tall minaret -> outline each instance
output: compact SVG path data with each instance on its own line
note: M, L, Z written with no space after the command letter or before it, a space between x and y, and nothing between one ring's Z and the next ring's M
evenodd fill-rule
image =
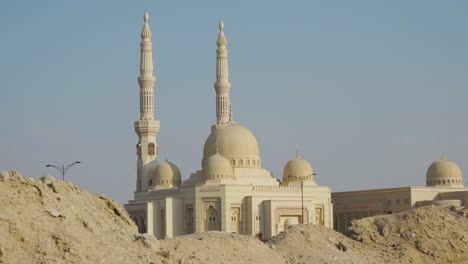
M151 38L152 36L148 23L148 12L144 13L144 26L141 35L142 40L140 44L141 49L140 62L140 77L137 79L140 87L140 119L134 123L135 129L139 139L136 151L138 156L137 165L137 177L136 192L148 190L152 172L156 166L156 162L158 151L158 147L156 143L156 137L159 131L160 125L159 121L154 119L154 89L155 77L153 73L152 46Z
M217 46L216 79L214 86L216 93L216 108L217 124L223 124L230 121L231 117L231 108L229 94L231 85L229 81L228 64L228 58L227 41L223 31L224 25L222 20L220 20L219 25L220 30L217 41Z

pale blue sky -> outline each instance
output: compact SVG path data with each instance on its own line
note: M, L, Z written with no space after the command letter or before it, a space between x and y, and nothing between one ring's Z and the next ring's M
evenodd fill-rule
M155 94L156 116L162 123L158 139L161 160L167 157L180 167L184 178L200 168L203 144L215 119L214 81L215 77L215 51L219 17L223 18L229 44L231 92L235 120L250 128L258 139L264 167L271 170L276 177L282 177L282 169L287 160L293 157L296 147L317 171L317 183L330 186L334 191L415 185L424 185L426 168L444 152L468 174L468 51L468 1L462 1L217 1L60 1L16 1L0 2L0 85L1 89L0 118L0 170L16 169L31 177L57 173L43 166L48 163L60 164L80 160L84 163L71 169L68 176L79 186L124 202L131 198L135 187L136 167L134 121L139 117L138 90L139 36L142 26L144 9L148 9L153 37L157 85Z

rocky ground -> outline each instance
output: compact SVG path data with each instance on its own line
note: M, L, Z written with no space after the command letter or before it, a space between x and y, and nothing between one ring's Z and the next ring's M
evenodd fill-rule
M162 255L170 263L255 263L276 264L285 263L283 257L265 244L252 236L247 236L214 231L182 236L171 239L161 240L160 248L158 254Z
M265 244L251 236L213 232L201 233L177 237L172 239L158 240L149 235L141 235L137 233L137 228L121 205L108 198L81 190L72 183L59 181L51 177L33 179L25 177L14 171L0 173L0 263L169 263L382 263L468 263L468 211L461 208L439 207L426 207L399 214L371 217L355 221L349 231L348 237L329 229L313 225L295 225Z
M357 264L364 263L399 263L392 258L390 254L382 250L377 247L371 248L361 243L348 238L342 234L321 226L313 225L295 225L290 227L287 231L282 233L267 243L274 248L274 250L284 257L286 263L353 263Z
M153 259L146 249L143 238L137 235L137 228L124 209L117 203L105 197L89 193L78 188L73 183L58 181L51 177L33 179L24 177L14 171L0 173L0 263L148 263Z
M0 173L0 263L45 263L129 263L134 264L143 263L284 263L282 257L262 242L252 237L218 232L203 233L177 237L178 238L157 241L153 236L138 234L136 226L122 206L108 198L81 190L72 183L60 181L50 177L33 179L25 177L14 171Z
M406 263L468 263L468 209L447 206L443 207L439 206L428 206L419 208L414 210L398 214L377 216L354 221L347 235L354 240L359 241L371 248L378 248L391 253L401 262Z

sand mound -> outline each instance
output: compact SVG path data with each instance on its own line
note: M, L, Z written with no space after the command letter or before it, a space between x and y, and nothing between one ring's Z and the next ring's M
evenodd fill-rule
M196 234L158 241L152 236L147 234L143 235L137 233L137 228L121 205L105 197L81 190L72 183L60 181L50 177L34 179L26 178L14 171L0 173L0 263L168 263L284 263L281 257L266 245L253 237L215 232Z
M274 251L264 243L252 236L233 234L215 231L200 233L190 235L180 236L172 239L160 240L161 246L158 254L164 255L167 260L178 260L184 263L263 263L274 264L285 263L283 257Z
M288 263L422 263L468 263L468 209L443 206L428 206L397 214L376 216L353 221L346 237L332 230L314 225L300 225L292 226L286 231L269 242L280 255L284 256Z
M404 263L468 263L468 209L443 206L428 206L397 214L371 217L353 221L351 228L349 230L348 235L352 238L374 248L379 248L392 253Z
M312 225L295 225L267 243L263 243L253 237L219 232L208 232L177 237L173 239L157 240L151 235L137 233L137 228L121 205L105 197L81 190L72 183L59 181L51 177L46 177L35 179L26 178L14 171L0 173L0 263L125 263L266 263L270 264L283 263L459 263L465 263L468 258L468 211L463 209L440 207L427 207L400 214L372 217L354 221L349 233L350 238L324 227Z
M354 263L358 264L363 263L395 263L387 253L377 248L371 248L359 242L353 240L339 233L325 227L309 224L311 225L294 225L289 227L288 230L275 237L267 243L285 258L288 263Z
M156 247L156 240L146 239L137 233L137 229L126 212L118 203L105 197L83 191L70 182L58 181L51 177L46 177L35 179L26 178L14 171L0 173L0 263L130 263L136 261L145 261L149 262L152 258L145 251L144 241Z

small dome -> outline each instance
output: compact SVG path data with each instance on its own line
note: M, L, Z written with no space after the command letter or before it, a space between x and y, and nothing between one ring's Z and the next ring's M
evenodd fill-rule
M440 160L438 160L432 163L427 170L426 179L427 186L453 187L463 187L462 173L459 167L455 162L443 158Z
M305 182L309 180L312 181L314 180L314 175L313 169L309 162L301 158L300 158L298 154L294 159L288 161L284 168L283 173L283 182L285 183L297 181L301 178L303 178Z
M220 124L213 127L212 132L208 137L204 146L203 158L204 160L218 153L231 161L233 167L260 167L260 157L258 144L256 138L249 129L235 122L231 121L224 124Z
M180 186L181 182L181 174L179 168L174 164L166 160L157 166L154 172L154 185L157 186L166 186L171 187L176 186Z
M219 154L216 154L203 161L202 166L202 173L203 177L207 180L224 179L233 179L233 168L231 165L230 161L226 158Z

